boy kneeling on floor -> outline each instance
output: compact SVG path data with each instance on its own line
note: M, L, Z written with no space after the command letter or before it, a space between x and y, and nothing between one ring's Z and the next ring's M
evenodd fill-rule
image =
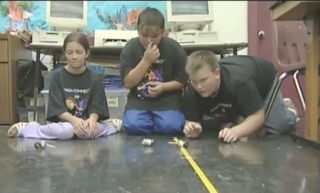
M171 134L181 133L185 121L183 113L180 110L180 103L182 95L182 89L187 81L187 76L184 69L185 67L187 56L185 51L176 41L170 38L163 37L165 22L164 18L161 12L154 8L147 8L140 13L137 21L138 27L138 33L139 37L131 39L126 45L122 51L120 65L120 72L125 86L130 89L128 100L123 118L123 126L127 134L132 135L143 135L152 133Z

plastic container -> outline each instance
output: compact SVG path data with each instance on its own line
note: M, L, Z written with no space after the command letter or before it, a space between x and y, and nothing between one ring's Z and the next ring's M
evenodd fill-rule
M18 118L19 122L30 122L34 121L33 118L33 109L32 107L29 107L25 108L17 108L17 110ZM45 124L46 122L45 108L43 107L37 107L36 116L36 120L34 120L40 124Z
M28 107L33 107L34 105L34 101L33 97L23 97L25 106ZM41 94L37 96L37 104L36 106L40 107L44 107L45 105L43 95L41 95Z
M124 111L127 101L127 96L129 92L129 90L124 88L108 88L104 90L106 91L105 92L108 104L110 116L110 118L116 118L121 119L123 115ZM46 116L48 106L49 96L49 92L48 90L47 90L40 91L44 98L45 108L45 114Z
M117 88L119 89L105 89L105 93L107 98L108 106L109 108L110 118L114 118L121 119L123 115L127 101L127 96L130 90L122 88Z

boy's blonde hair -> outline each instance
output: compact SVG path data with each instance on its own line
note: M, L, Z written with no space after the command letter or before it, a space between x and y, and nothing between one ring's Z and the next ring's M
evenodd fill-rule
M189 55L187 60L186 67L185 69L188 74L196 72L204 66L208 66L212 71L215 71L218 67L219 69L219 62L215 54L209 51L203 50L199 50L201 51L196 51Z

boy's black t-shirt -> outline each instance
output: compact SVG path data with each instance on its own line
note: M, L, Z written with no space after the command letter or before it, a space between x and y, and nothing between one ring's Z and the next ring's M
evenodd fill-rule
M130 109L134 109L150 111L157 110L179 110L181 105L180 103L182 95L182 90L168 91L163 92L162 94L154 98L148 97L148 82L167 82L175 80L186 85L187 79L187 75L185 71L185 67L187 56L185 51L177 42L170 38L162 37L158 47L160 55L157 61L152 64L139 84L130 90L126 107L126 110ZM123 80L132 69L134 69L141 60L144 54L144 49L140 43L138 38L134 38L129 41L121 52L120 71Z
M276 75L276 71L272 63L258 56L230 56L220 60L221 80L219 91L215 97L210 97L204 98L194 89L189 84L186 90L183 101L183 111L187 120L197 122L201 122L203 116L217 117L223 124L234 121L238 116L247 117L251 115L260 109L263 108L264 102L274 82Z
M65 112L68 112L74 116L81 118L84 120L88 119L90 114L94 113L99 115L99 120L105 120L109 118L109 114L107 102L106 97L100 76L96 73L90 70L91 69L86 69L83 73L79 74L71 74L63 67L52 72L49 90L49 99L47 115L47 120L53 122L58 122L63 120L59 120L58 116Z

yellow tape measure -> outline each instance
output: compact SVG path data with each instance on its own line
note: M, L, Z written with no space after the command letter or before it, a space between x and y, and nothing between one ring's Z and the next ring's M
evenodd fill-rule
M192 167L202 182L209 192L210 193L218 193L214 186L212 184L208 179L204 173L203 173L201 169L190 155L187 150L183 147L179 147L181 152L188 161L189 163ZM175 137L173 139L176 144L180 141Z

